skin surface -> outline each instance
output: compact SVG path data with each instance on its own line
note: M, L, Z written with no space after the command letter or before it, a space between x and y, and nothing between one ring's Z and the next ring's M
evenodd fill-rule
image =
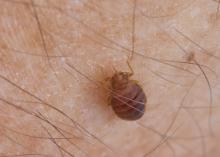
M220 30L219 1L210 0L101 0L0 0L0 124L0 157L10 156L75 157L162 157L218 157L220 153L219 147L220 143L220 88L219 80L220 70ZM145 115L138 121L125 121L118 118L108 104L109 84L106 80L113 75L115 71L131 72L127 63L128 59L135 74L130 79L137 80L147 95L147 101Z

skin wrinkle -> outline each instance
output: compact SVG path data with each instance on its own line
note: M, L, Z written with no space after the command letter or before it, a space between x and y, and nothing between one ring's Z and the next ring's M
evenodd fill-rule
M5 38L0 41L0 67L0 116L0 133L0 139L8 139L4 141L0 140L0 157L7 156L49 156L60 157L72 156L79 157L90 156L111 157L116 156L121 157L172 156L177 157L182 156L197 157L216 156L220 153L217 147L219 143L219 127L216 122L220 111L218 106L219 98L218 83L219 67L218 40L218 29L219 0L186 1L182 0L161 0L157 1L129 0L106 1L90 0L55 0L40 1L34 0L0 0L0 35ZM98 76L96 65L101 65L103 71L111 78L113 71L133 72L132 80L137 80L141 85L147 97L146 111L141 120L134 122L128 122L118 119L105 100L108 93L113 92L105 84L105 76ZM141 103L123 96L128 106L127 100L134 103ZM202 20L207 20L207 27L203 29ZM184 53L195 56L189 59L185 58ZM15 27L23 23L25 27ZM118 93L114 93L118 97L122 97ZM216 48L210 51L210 46ZM36 133L32 130L38 129ZM201 12L196 12L197 8ZM163 36L168 36L165 40Z

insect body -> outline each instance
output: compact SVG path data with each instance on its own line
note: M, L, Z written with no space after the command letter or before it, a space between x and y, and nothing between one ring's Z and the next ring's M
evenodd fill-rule
M111 105L114 111L117 115L119 117L125 120L135 120L139 119L144 115L145 109L146 97L144 92L142 88L138 85L136 81L132 80L130 80L130 78L132 74L127 72L118 72L114 74L114 75L111 79L111 88L112 88L110 105Z

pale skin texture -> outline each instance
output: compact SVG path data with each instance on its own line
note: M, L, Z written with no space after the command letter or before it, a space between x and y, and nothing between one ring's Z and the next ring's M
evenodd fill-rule
M37 156L66 157L70 156L81 157L156 157L160 156L193 157L219 156L220 134L220 86L219 82L220 68L220 17L218 1L205 0L94 0L0 0L0 94L0 156ZM137 80L146 93L147 101L145 114L139 121L125 121L118 118L108 104L109 83L105 80L113 75L115 71L130 71L127 61L130 56L129 62L134 72L132 79Z

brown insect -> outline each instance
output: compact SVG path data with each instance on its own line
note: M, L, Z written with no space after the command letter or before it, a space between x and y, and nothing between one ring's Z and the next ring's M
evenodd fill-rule
M132 68L130 64L130 62L132 59L134 53L135 27L135 16L136 0L135 1L135 5L133 11L133 18L132 43L132 48L130 56L128 58L127 63L129 68L131 72L117 72L115 69L115 74L111 77L106 79L106 80L110 80L111 88L112 89L106 88L105 89L110 92L109 101L109 103L118 117L125 120L137 120L141 118L144 114L145 112L145 105L147 101L146 96L143 90L139 84L135 80L131 80L130 78L133 74L134 73ZM69 64L68 65L90 81L98 85L98 86L102 86L103 84L102 83L98 83L95 81L91 79L82 73L77 69Z
M125 120L135 120L139 119L144 115L145 109L145 105L147 100L144 92L140 85L134 80L130 80L130 78L133 74L134 73L124 72L116 72L111 79L111 87L110 104L117 115L119 117Z
M112 107L117 116L125 120L137 120L141 118L144 114L145 110L145 105L147 101L146 96L143 90L136 80L131 80L130 78L133 74L133 70L131 69L132 73L128 72L115 72L115 73L111 78L107 78L107 80L110 80L111 85L111 89L107 88L105 88L106 90L110 92L109 103ZM103 85L101 84L100 84L91 79L87 76L82 73L77 69L73 66L67 63L66 62L67 65L79 73L84 77L90 81L93 82L99 86ZM71 74L68 70L65 69L65 70ZM130 68L132 67L128 64Z
M110 104L117 115L119 117L125 120L137 120L141 118L144 114L145 110L145 105L147 100L144 92L140 85L135 80L131 80L130 78L133 74L133 70L130 65L130 62L133 56L134 51L135 35L135 18L136 4L136 0L134 2L133 12L132 23L132 49L130 57L128 59L127 63L131 71L132 72L117 72L117 70L111 79L111 87Z

